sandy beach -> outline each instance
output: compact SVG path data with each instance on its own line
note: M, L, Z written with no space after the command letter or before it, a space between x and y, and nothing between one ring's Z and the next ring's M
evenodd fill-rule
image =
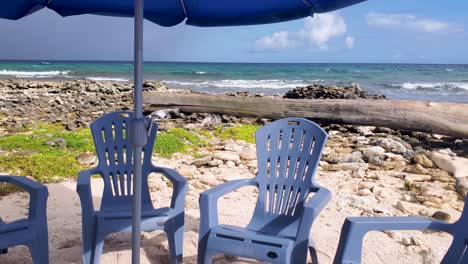
M351 216L398 216L413 215L433 217L436 212L443 212L444 220L454 222L459 218L468 184L468 141L423 133L400 131L384 128L322 124L329 136L316 177L317 183L333 192L332 200L313 224L311 236L316 242L320 263L332 263L344 218ZM175 169L189 180L189 189L186 200L184 251L184 263L196 263L199 218L198 196L202 191L231 180L255 177L256 169L255 145L247 139L223 137L223 129L253 125L259 126L271 120L206 114L176 113L159 122L160 134L171 133L172 128L182 128L200 138L205 143L196 145L196 154L186 151L168 156L157 154L153 157L153 164ZM24 128L35 123L58 123L64 125L63 130L71 133L87 128L94 119L109 111L129 109L131 102L131 90L129 84L76 81L72 82L48 82L2 81L0 85L0 138L6 138L12 135L25 133ZM81 212L80 203L76 190L76 174L59 180L48 180L49 197L48 204L49 246L51 263L81 263ZM366 236L364 244L363 263L375 264L380 263L439 263L451 241L451 236L442 233L413 231L404 232L392 231L388 232L373 232ZM218 205L221 222L242 226L249 222L256 201L256 191L252 188L243 188L222 198ZM167 239L162 232L142 233L142 263L168 263ZM105 243L102 263L130 263L130 234L115 234L108 237ZM28 194L21 192L15 192L0 197L0 216L7 222L27 215ZM161 175L151 175L149 181L151 195L154 205L158 207L169 205L172 189ZM14 247L5 255L0 255L0 263L31 263L29 252L25 247ZM94 206L98 209L103 186L101 179L92 179ZM214 263L257 263L253 261L226 256L219 256ZM146 87L149 91L177 92L155 82L147 82ZM35 154L3 149L0 141L0 157ZM80 165L86 168L96 165L92 153L85 153L90 161ZM0 158L0 170L8 174L18 174L22 171L5 170Z

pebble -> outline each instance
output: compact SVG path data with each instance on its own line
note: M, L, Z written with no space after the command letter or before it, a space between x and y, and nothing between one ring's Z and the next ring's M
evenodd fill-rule
M450 221L451 217L451 215L445 212L441 211L436 211L432 216L432 218L443 221L447 222Z
M361 189L358 191L358 195L363 196L368 196L372 194L372 191L368 189Z
M256 160L257 158L257 156L255 150L249 149L243 149L239 154L239 155L241 159L250 161L251 160Z
M214 153L214 158L217 159L224 161L234 161L236 164L240 162L240 158L238 154L234 152L228 151L219 151Z
M419 164L425 167L433 168L433 162L427 157L424 155L420 154L415 156L414 157L413 159L416 164Z
M81 153L76 156L77 162L82 165L86 165L87 166L92 165L97 161L97 157L95 155L88 153Z

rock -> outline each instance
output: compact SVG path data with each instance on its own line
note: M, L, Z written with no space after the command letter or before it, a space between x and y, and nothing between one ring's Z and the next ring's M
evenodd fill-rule
M97 158L95 155L88 153L81 153L76 156L76 158L79 164L89 166L89 165L93 165L97 160Z
M363 196L368 196L372 194L372 191L368 189L361 189L358 191L358 195Z
M456 179L452 177L445 171L437 169L431 169L429 172L432 177L434 181L447 182L452 182L450 183L456 182Z
M195 160L192 162L192 165L194 165L198 167L205 166L209 164L213 159L213 156L209 155Z
M413 161L417 164L419 164L425 167L433 168L433 162L428 158L424 155L420 154L413 157Z
M338 186L338 188L340 191L355 192L358 190L356 184L350 183L344 183L346 184L342 184Z
M373 131L375 130L375 127L369 126L358 126L356 129L357 132L364 136L368 136L373 135Z
M402 154L406 154L408 150L403 144L393 139L389 138L378 138L375 143L379 146L380 146L389 151L393 153Z
M188 179L192 179L195 171L197 170L197 167L194 165L182 165L177 168L178 173L180 173L180 174Z
M414 245L414 240L410 237L404 237L401 242L403 245L408 246Z
M367 189L372 190L374 188L375 184L376 183L368 182L362 182L358 185L358 189Z
M464 177L462 178L457 178L456 183L456 189L457 193L461 195L461 196L465 198L467 196L468 192L468 177Z
M432 177L429 175L411 174L405 176L405 180L406 180L410 182L423 182L432 180Z
M44 144L52 147L65 148L67 145L66 140L63 138L53 138L55 139L51 139L45 142Z
M467 158L455 157L442 153L439 151L433 151L430 156L431 160L441 169L453 174L455 178L457 178L468 177L468 160Z
M443 221L447 222L450 221L451 217L451 215L445 212L441 211L436 211L432 216L432 218Z
M257 158L256 151L252 149L243 149L239 154L239 155L241 159L250 161L251 160L256 160Z
M228 161L227 160L226 165L228 168L232 168L236 166L236 164L232 161Z
M177 118L180 114L180 109L176 108L172 109L164 109L156 111L151 113L151 117L155 117L157 119L161 120Z
M224 161L232 161L236 163L236 164L240 162L240 158L238 154L234 152L226 151L219 151L214 153L214 158L217 159Z
M257 160L252 160L247 163L247 167L252 168L257 168L258 164Z
M233 142L229 142L224 145L224 150L237 152L241 152L243 149L243 147L238 145Z
M385 149L383 147L377 146L370 146L361 150L363 154L364 158L368 159L372 159L373 158L376 156L380 156L385 153Z
M404 213L406 213L410 215L418 215L421 209L424 209L424 207L418 204L402 201L398 201L395 207L397 209Z
M406 166L404 171L407 172L414 174L422 174L424 175L429 174L429 170L425 168L421 165L420 164L416 164L414 165L410 165Z
M203 184L206 184L210 186L217 186L219 182L218 181L213 175L203 175L200 180Z
M353 171L366 170L368 169L368 165L365 163L341 163L339 164L326 164L323 166L321 167L325 170L332 171Z
M356 84L345 87L327 86L319 84L314 84L304 87L298 87L291 90L287 92L284 96L284 98L297 99L355 99L359 98L376 99L385 99L385 95L377 95L369 94L363 90Z
M223 164L224 164L222 160L218 159L214 159L208 163L209 166L213 166L214 167L219 166Z
M339 156L329 159L328 161L333 164L344 163L352 163L363 162L362 157L362 153L358 151L356 151L349 154L343 156Z

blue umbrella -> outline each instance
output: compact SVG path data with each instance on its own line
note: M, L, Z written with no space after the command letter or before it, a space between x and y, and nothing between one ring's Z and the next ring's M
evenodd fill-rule
M63 16L87 14L134 17L135 28L134 35L134 103L135 117L129 127L129 139L132 144L135 162L133 191L134 195L133 208L132 243L132 264L139 263L141 207L141 174L142 170L141 151L146 142L147 129L142 115L142 76L143 54L143 18L165 27L177 25L186 19L186 24L205 27L212 26L230 26L272 23L292 20L307 17L317 13L331 12L366 0L147 0L144 4L144 0L19 0L11 1L3 0L0 4L0 18L11 19L19 19L46 7L51 9Z

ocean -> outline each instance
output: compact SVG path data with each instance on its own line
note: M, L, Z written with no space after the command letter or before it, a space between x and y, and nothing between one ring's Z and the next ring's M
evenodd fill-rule
M458 102L468 103L468 65L416 64L346 64L324 63L303 64L285 63L204 63L182 62L146 62L144 66L144 78L148 80L155 80L163 82L170 87L218 93L241 91L248 91L253 93L282 94L295 87L317 83L329 85L348 85L354 82L371 93L384 94L391 99ZM63 80L83 79L101 81L127 82L132 81L133 67L131 62L87 62L65 61L0 61L0 79Z

